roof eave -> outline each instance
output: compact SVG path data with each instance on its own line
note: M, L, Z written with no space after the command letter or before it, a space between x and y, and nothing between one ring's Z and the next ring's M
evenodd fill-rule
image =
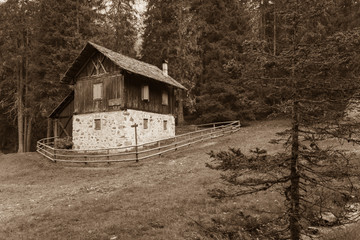
M79 72L75 69L78 69L79 70L77 65L80 65L84 62L80 59L83 58L85 58L86 60L87 55L91 55L91 52L96 51L98 51L89 41L83 48L80 52L80 53L72 63L65 73L60 81L60 83L73 85L75 83L74 79L76 75Z
M118 67L123 68L123 67L119 65L115 59L112 59L112 56L109 55L101 50L104 47L98 46L98 45L91 42L88 42L82 50L78 57L76 58L63 76L59 83L61 83L70 85L74 85L76 76L81 67L82 64L84 64L85 60L89 57L95 52L93 51L97 51L103 54L107 57L118 66ZM169 76L168 76L163 79L160 79L163 77L157 78L151 78L157 81L158 81L175 87L180 89L187 90L185 87L174 79ZM144 74L133 72L136 74L138 74L145 77L149 76L143 75ZM128 69L124 69L124 70L129 71Z
M55 118L57 113L62 111L66 105L70 103L73 100L74 96L74 91L72 90L57 106L48 116L48 118L54 119Z

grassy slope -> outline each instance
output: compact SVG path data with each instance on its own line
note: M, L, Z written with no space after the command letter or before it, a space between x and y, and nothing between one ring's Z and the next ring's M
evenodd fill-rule
M258 146L276 151L275 147L267 142L288 123L284 121L272 121L257 123L250 127L243 128L233 135L216 139L158 158L138 163L131 163L93 166L77 165L73 166L51 163L35 153L0 155L0 239L112 239L190 239L201 239L196 222L207 223L212 215L231 212L234 205L250 207L263 201L265 206L273 208L277 205L271 197L263 198L252 196L237 202L218 202L208 197L206 190L217 184L220 174L204 167L209 160L207 153L211 150L225 150L229 147L239 147L245 151Z

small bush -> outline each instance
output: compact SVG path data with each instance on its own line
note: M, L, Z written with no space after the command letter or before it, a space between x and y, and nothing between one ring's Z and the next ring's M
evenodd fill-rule
M66 137L64 138L59 138L55 140L55 148L60 149L72 149L73 143L71 138L70 137Z

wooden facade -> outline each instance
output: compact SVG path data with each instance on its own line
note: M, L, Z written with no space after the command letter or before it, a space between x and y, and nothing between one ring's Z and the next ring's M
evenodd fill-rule
M119 110L124 106L124 80L123 75L119 74L112 75L110 74L103 74L98 76L92 76L78 80L74 88L75 92L74 107L74 114L80 114L98 112L108 111ZM101 94L101 98L94 98L94 85L101 84L101 88L102 92Z
M175 103L174 88L170 86L167 86L159 82L148 79L143 80L141 76L131 75L125 75L125 108L164 114L175 114ZM141 99L141 85L149 85L149 101L145 101ZM162 101L162 94L166 92L168 97L168 101L166 105Z
M99 53L91 58L78 75L75 86L74 114L79 114L99 112L116 111L126 109L132 109L157 113L166 114L174 114L175 109L174 88L162 83L136 74L130 73L126 71L122 71L104 56ZM149 100L142 100L141 95L141 88L145 85L149 85ZM94 98L94 85L101 84L102 93L100 98ZM168 95L168 100L165 105L162 99L164 91ZM95 66L97 62L99 65Z
M48 118L53 119L53 135L56 136L63 138L64 137L71 137L72 135L72 121L74 109L74 92L71 92L59 105L52 113Z

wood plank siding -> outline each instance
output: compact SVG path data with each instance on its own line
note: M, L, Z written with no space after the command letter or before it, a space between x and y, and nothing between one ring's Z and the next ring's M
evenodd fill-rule
M117 110L120 110L120 107L124 107L124 99L123 101L124 93L124 80L123 75L119 74L104 74L85 78L78 80L75 86L75 102L74 107L77 114L97 112ZM102 91L101 98L94 99L94 85L98 84L102 84ZM118 104L114 104L114 99L117 99Z
M58 137L71 137L72 135L72 118L74 110L74 101L75 100L71 99L63 106L62 110L57 113L53 118L55 120L56 124L54 124L54 128L58 128L53 131L56 132Z
M174 88L164 84L150 79L143 78L142 76L131 74L125 74L125 83L126 107L130 109L140 110L145 111L157 113L168 114L174 114ZM143 85L149 85L149 100L141 100L141 89ZM163 104L162 99L163 92L168 92L168 105Z
M75 88L74 113L79 114L101 112L116 111L129 108L130 109L166 114L174 114L175 104L174 87L148 78L137 74L130 73L119 68L110 60L100 53L96 53L86 63L77 74ZM149 85L149 100L142 100L141 95L141 90L144 85ZM168 96L168 100L167 104L163 100L164 91Z

